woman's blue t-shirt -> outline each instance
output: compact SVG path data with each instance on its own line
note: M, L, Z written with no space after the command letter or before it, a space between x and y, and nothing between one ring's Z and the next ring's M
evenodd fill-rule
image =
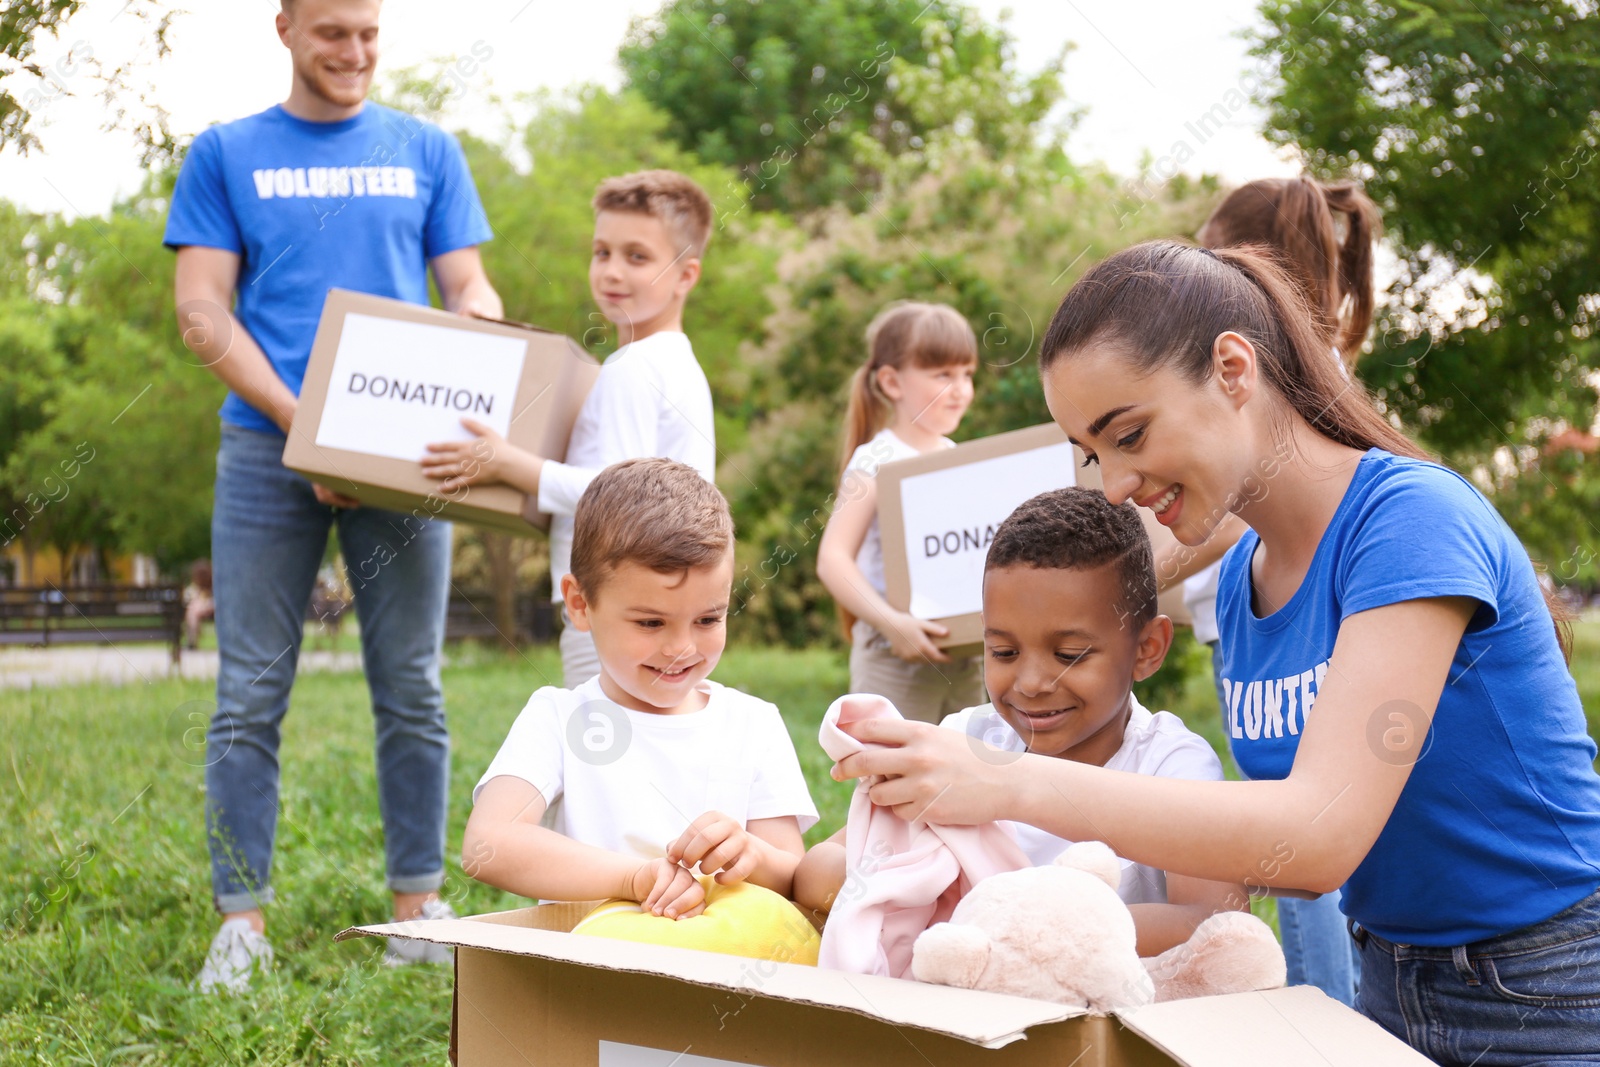
M1282 779L1291 769L1304 722L1314 709L1342 620L1355 613L1423 597L1471 597L1479 605L1459 646L1420 756L1379 838L1343 888L1343 911L1379 936L1400 943L1445 947L1481 940L1545 920L1600 887L1600 777L1577 690L1555 640L1553 623L1526 551L1489 502L1461 476L1441 466L1373 449L1364 456L1297 592L1282 609L1262 619L1252 613L1251 561L1259 538L1251 531L1227 554L1220 579L1217 609L1220 638L1218 669L1226 699L1226 729L1238 767L1252 779ZM1368 735L1381 759L1387 751L1384 733L1410 724L1376 709Z

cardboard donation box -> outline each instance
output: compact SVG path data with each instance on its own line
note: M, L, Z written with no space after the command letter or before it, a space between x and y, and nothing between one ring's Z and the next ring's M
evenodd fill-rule
M897 609L944 624L950 633L934 643L957 656L979 651L982 644L982 575L988 548L999 525L1019 505L1042 492L1073 485L1101 488L1097 467L1083 468L1083 455L1054 423L996 435L880 466L877 475L878 509L888 602ZM1157 553L1175 540L1147 509L1138 509ZM1161 597L1160 608L1177 622L1188 623L1179 589Z
M1310 986L1170 1002L1115 1016L1092 1016L1046 1001L569 933L590 904L551 904L464 919L360 927L343 931L337 939L393 934L457 946L449 1062L461 1067L709 1067L736 1065L787 1067L870 1064L874 1067L1115 1067L1168 1064L1196 1067L1426 1067L1429 1062L1359 1015Z
M472 318L375 296L333 288L325 303L283 458L285 466L332 489L379 507L437 516L519 533L547 527L549 517L536 514L523 494L505 485L469 486L444 495L419 464L429 442L475 439L460 423L464 415L491 426L515 446L561 461L577 415L600 370L594 358L566 336L519 323Z

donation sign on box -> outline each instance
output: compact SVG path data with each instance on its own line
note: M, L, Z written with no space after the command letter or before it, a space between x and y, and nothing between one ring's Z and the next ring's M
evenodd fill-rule
M1074 484L1073 447L1057 426L1049 424L992 436L881 466L877 474L880 525L888 600L895 608L944 624L951 633L935 643L953 652L966 653L982 645L982 575L989 544L998 526L1016 507L1039 493Z
M577 414L600 372L598 363L570 338L521 323L467 317L377 296L333 289L327 295L283 457L285 467L367 504L409 513L419 519L437 516L524 534L549 524L522 492L504 484L469 485L446 494L423 471L420 460L430 442L474 440L461 420L467 416L493 429L514 445L550 459L563 459Z
M521 339L446 327L350 313L345 316L315 442L319 446L413 461L424 454L429 443L475 438L460 422L463 417L475 418L503 436L508 433L527 344Z
M881 466L877 476L880 524L888 602L896 608L945 625L950 633L934 643L954 655L973 654L982 647L982 576L988 548L1000 524L1020 505L1040 493L1077 484L1100 490L1097 468L1082 469L1083 453L1052 423L988 437ZM1143 507L1139 514L1157 554L1176 539ZM1179 623L1188 623L1179 588L1162 596L1159 609Z

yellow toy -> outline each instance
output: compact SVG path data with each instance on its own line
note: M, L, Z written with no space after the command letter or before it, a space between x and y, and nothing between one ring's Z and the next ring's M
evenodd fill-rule
M704 876L700 881L707 894L704 912L688 919L676 920L643 911L639 902L615 898L598 906L574 927L572 933L680 947L773 961L816 966L821 937L793 903L777 893L745 881L723 886Z

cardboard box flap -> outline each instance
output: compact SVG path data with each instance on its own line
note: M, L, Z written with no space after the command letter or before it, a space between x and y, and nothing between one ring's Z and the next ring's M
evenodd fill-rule
M860 975L700 951L578 935L503 923L516 921L509 912L498 922L463 919L360 926L341 931L335 941L362 936L405 936L440 944L536 957L622 972L656 975L701 986L727 990L746 997L769 997L841 1010L958 1039L987 1048L998 1048L1025 1038L1028 1028L1080 1016L1083 1012L1050 1002L896 979Z
M1313 986L1295 986L1260 992L1165 1002L1118 1015L1119 1022L1179 1062L1192 1067L1238 1067L1244 1065L1316 1064L1331 1067L1428 1067L1431 1062L1363 1016L1354 1013ZM1226 1019L1226 1029L1219 1029L1219 1020Z

